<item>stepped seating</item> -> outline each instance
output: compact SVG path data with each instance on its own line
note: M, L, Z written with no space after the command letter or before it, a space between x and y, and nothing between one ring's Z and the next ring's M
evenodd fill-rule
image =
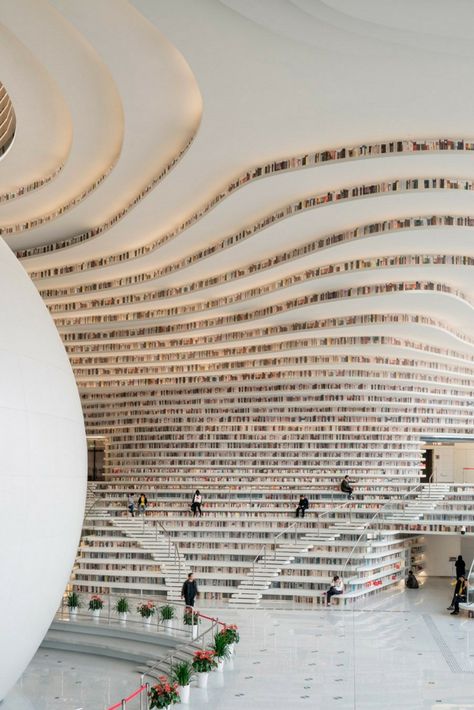
M154 575L153 593L165 595L171 600L179 598L180 587L188 569L196 570L202 599L227 600L234 606L254 606L262 601L319 603L334 574L340 573L357 540L376 511L385 505L389 496L388 482L380 474L357 486L354 500L349 502L334 486L334 481L313 483L313 479L283 480L266 476L256 489L248 490L248 477L239 485L215 476L211 486L204 488L200 479L198 486L191 475L157 476L155 480L117 480L97 483L91 493L97 501L87 518L73 581L75 587L95 580L102 585L89 591L135 591L142 587L143 594L150 593ZM400 581L417 539L412 536L405 541L396 530L384 535L376 533L378 543L369 534L349 561L345 574L347 592L341 604ZM126 503L129 492L137 494L144 492L148 499L146 515L133 518L128 514ZM203 518L193 518L189 508L192 493L199 486L204 496ZM310 500L310 509L303 520L294 521L298 493L305 492ZM410 489L410 481L402 480L399 495Z

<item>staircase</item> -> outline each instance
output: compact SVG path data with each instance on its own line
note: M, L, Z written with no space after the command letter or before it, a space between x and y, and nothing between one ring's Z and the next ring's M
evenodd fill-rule
M422 519L425 513L431 512L446 498L450 491L450 484L436 483L438 484L428 484L424 485L417 497L407 503L402 510L390 513L385 516L386 521L408 522L411 523L416 522Z
M340 535L331 529L318 532L314 531L304 534L292 543L285 541L281 544L276 546L275 550L267 553L262 552L255 564L253 570L249 572L229 599L229 604L235 607L250 607L258 605L262 597L264 590L268 589L280 574L284 566L290 564L294 558L307 552L317 545L335 541Z
M142 550L150 555L152 559L158 562L165 578L167 591L167 601L180 601L182 583L188 570L184 556L179 551L176 545L164 533L159 531L158 527L146 522L146 518L119 516L112 516L105 507L98 505L97 498L94 505L94 498L92 490L88 495L86 520L104 523L118 530L139 545Z
M138 543L143 550L151 555L160 565L166 581L168 601L178 601L181 597L181 588L188 569L184 556L179 551L176 545L159 530L157 526L147 523L145 519L120 516L109 516L112 526L121 531Z

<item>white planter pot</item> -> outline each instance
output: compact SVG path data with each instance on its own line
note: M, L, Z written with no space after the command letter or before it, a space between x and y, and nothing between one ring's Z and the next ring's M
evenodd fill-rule
M231 656L233 656L235 652L235 642L230 644L229 643L228 647L230 655Z
M76 616L78 612L78 607L69 607L69 612L70 616Z
M197 638L198 634L198 626L197 624L193 624L192 627L192 638L193 640Z
M224 659L221 659L217 661L217 669L216 667L217 672L223 672L224 668Z
M125 624L127 620L127 612L119 612L118 615L119 620L121 624Z
M150 627L151 625L152 617L150 616L148 617L143 617L143 622L146 627Z
M207 672L198 672L197 675L198 684L198 688L207 688L208 681L208 677L209 673Z
M189 703L190 693L190 686L189 684L185 686L179 686L180 703L187 704Z
M166 629L170 629L172 628L172 624L173 620L171 619L166 619L164 620L163 621L164 626Z
M92 610L92 617L96 619L98 619L99 618L101 613L101 609L96 609Z

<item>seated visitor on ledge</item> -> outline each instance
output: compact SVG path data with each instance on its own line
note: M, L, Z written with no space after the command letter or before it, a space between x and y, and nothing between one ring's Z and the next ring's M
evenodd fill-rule
M344 590L344 585L342 579L337 575L333 577L331 586L326 593L327 601L327 606L331 606L331 600L332 596L339 595L343 594Z
M306 496L301 495L300 498L298 505L296 509L296 517L298 518L301 512L301 517L305 518L304 517L305 511L307 510L309 506L309 502Z
M341 483L341 490L342 492L347 494L348 496L348 500L351 500L352 498L353 489L350 484L349 477L347 474L342 480Z
M451 615L455 615L459 614L459 604L467 601L467 589L468 585L467 581L464 576L461 576L456 583L454 595L452 604L454 607L454 609L451 613Z

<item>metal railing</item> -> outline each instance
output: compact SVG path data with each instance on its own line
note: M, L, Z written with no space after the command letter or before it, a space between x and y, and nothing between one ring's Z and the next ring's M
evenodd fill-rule
M168 630L168 627L160 617L160 608L164 606L183 606L182 601L176 601L170 602L154 595L132 594L119 594L82 592L76 592L79 597L84 596L89 597L96 594L103 599L104 605L99 618L103 624L111 625L122 621L114 605L114 601L125 598L129 601L132 609L143 603L145 599L153 602L156 607L156 613L148 626L149 630L161 631L161 626ZM57 620L63 621L67 619L71 620L71 613L67 603L67 592L62 597L56 616ZM144 623L143 618L139 615L134 618L127 618L126 623L128 627L133 626L138 626L143 627ZM88 620L92 619L91 611L86 608L84 611L78 610L74 616L82 621ZM188 628L182 629L175 627L173 631L183 635L187 638L190 632Z
M370 519L363 525L363 529L349 553L344 563L340 576L343 578L346 568L363 537L367 535L371 527L378 517L382 515L387 507L393 504L393 500L388 500L382 507L378 509ZM423 489L425 484L419 484L405 493L398 501L400 501L416 492L418 490Z
M158 660L144 673L140 673L140 686L128 696L106 709L109 710L126 710L128 703L138 697L140 701L139 710L147 710L149 706L148 701L149 693L151 684L145 681L146 677L153 677L153 674L163 667L163 672L168 672L172 671L174 658L179 652L183 653L183 645L181 647L172 651L163 658ZM201 618L208 620L212 623L204 632L193 639L194 644L200 644L204 647L204 641L208 634L212 635L219 626L225 626L224 622L220 621L218 618L210 617L199 612L194 612ZM179 605L185 608L184 603Z
M273 550L273 560L276 561L277 541L281 536L288 534L288 532L294 529L293 537L294 543L296 543L297 529L301 521L297 520L290 523L270 540L263 544L252 563L252 586L255 586L255 574L256 566L263 557L263 564L264 570L266 570L268 557L267 554L267 548L270 546Z

